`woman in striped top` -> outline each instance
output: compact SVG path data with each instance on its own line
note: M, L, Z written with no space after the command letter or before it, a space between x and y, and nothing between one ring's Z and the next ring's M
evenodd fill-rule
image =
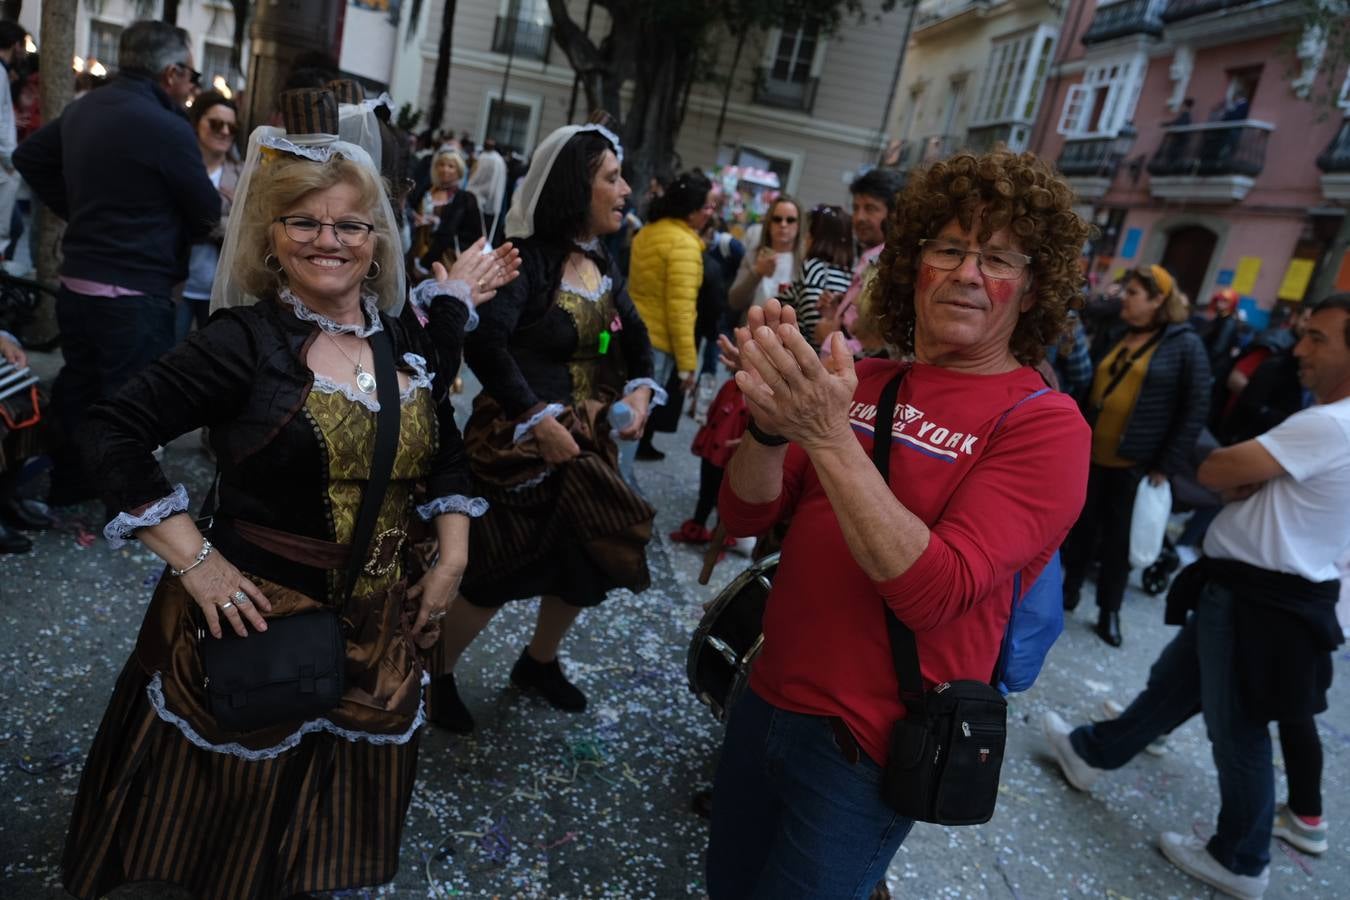
M799 326L804 334L813 334L820 317L820 295L826 292L841 294L851 285L852 245L851 221L841 207L821 205L811 211L805 258L786 296L781 299L796 310Z

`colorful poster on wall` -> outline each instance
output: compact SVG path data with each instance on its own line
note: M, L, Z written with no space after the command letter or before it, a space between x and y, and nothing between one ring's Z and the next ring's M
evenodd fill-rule
M1261 257L1243 256L1239 260L1232 287L1239 294L1249 294L1253 293L1256 281L1259 275L1262 264Z
M1277 294L1278 299L1289 301L1298 302L1303 299L1308 289L1315 265L1315 261L1308 259L1291 259Z
M1142 237L1142 229L1138 228L1130 228L1126 232L1120 256L1125 259L1133 259L1137 254Z
M1232 285L1235 274L1233 269L1220 269L1216 276L1216 287L1228 287Z

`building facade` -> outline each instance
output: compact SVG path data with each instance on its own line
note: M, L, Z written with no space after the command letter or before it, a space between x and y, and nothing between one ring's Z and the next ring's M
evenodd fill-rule
M888 121L890 156L905 169L943 158L960 149L985 150L1001 142L1016 150L1027 149L1058 40L1063 5L1052 0L919 0L901 78Z
M895 83L898 50L907 12L882 12L880 0L867 0L864 20L847 19L837 32L826 36L809 20L784 29L767 29L749 37L734 77L720 136L717 129L724 97L718 81L725 78L733 55L731 38L725 35L712 57L721 70L709 73L692 87L676 147L682 167L736 165L776 172L782 187L808 203L848 203L847 185L864 165L875 163L881 150L884 119ZM489 135L502 144L527 153L551 130L588 115L583 91L574 90L574 74L565 56L551 40L551 21L546 0L477 0L457 5L447 114L442 126L480 139ZM435 28L420 47L423 68L418 106L428 109L437 55ZM597 42L608 32L609 22L602 8L593 8L588 33ZM440 22L442 1L428 0L426 14L431 22ZM577 22L586 21L586 2L569 2Z
M1256 322L1276 301L1299 301L1338 264L1337 247L1350 197L1350 158L1342 112L1315 101L1314 80L1323 49L1305 27L1304 8L1299 0L1073 0L1066 17L1065 42L1048 83L1046 106L1033 135L1033 149L1056 162L1078 192L1082 213L1097 222L1102 234L1092 249L1094 275L1104 279L1139 264L1162 263L1194 301L1202 305L1216 289L1232 287Z

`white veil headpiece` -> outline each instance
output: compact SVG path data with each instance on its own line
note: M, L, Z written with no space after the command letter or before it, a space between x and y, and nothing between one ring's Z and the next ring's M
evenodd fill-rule
M543 140L533 154L528 172L514 193L512 203L506 219L505 232L507 238L512 240L530 237L534 231L534 217L539 197L559 153L573 136L582 132L595 132L600 134L611 144L620 164L623 160L623 150L617 135L600 124L565 125L554 131Z
M379 179L380 171L369 151L362 146L327 134L291 135L278 126L260 126L251 134L244 164L238 183L213 284L210 309L213 313L218 309L252 305L260 299L245 290L234 274L234 263L240 252L240 237L247 217L249 193L266 151L281 152L323 163L336 155L365 166ZM403 253L397 251L391 255L395 269L392 274L393 290L377 298L379 308L391 316L397 316L408 298ZM374 214L381 220L377 225L377 240L398 235L393 209L386 191L381 189L379 206ZM379 132L377 127L370 131L377 153L379 146ZM363 104L343 104L359 109Z

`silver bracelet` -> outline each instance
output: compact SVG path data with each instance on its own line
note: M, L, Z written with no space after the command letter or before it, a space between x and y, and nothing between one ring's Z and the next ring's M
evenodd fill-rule
M194 569L203 563L213 550L213 546L205 537L201 547L192 563L182 569L176 569L171 566L169 568L170 574L176 577L181 577Z

